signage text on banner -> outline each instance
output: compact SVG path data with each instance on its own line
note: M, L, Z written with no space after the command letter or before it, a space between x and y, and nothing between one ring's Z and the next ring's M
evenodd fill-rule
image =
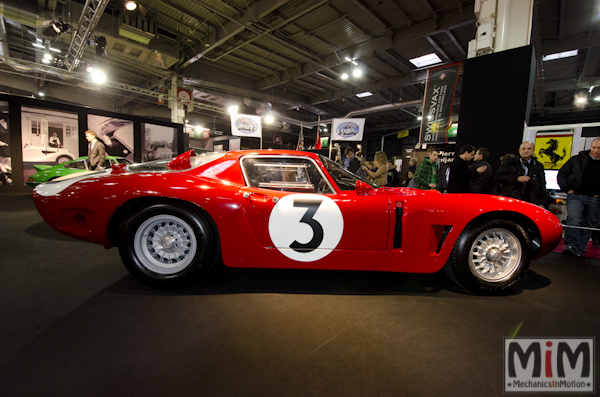
M255 137L262 138L262 129L261 120L260 116L239 114L231 114L231 127L232 135L239 136L251 137Z
M448 143L448 130L450 126L450 120L454 95L460 69L460 62L435 68L429 69L421 124L420 143Z
M362 141L363 137L365 120L364 118L348 118L344 119L333 119L331 137L331 141Z

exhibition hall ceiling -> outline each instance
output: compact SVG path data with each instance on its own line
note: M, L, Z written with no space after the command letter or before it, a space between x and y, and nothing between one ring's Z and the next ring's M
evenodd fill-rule
M169 117L168 108L157 104L156 91L169 86L175 75L192 94L199 105L192 113L205 118L227 118L226 107L234 101L241 106L240 112L262 114L273 112L277 120L290 124L309 123L344 116L366 117L371 131L381 134L398 129L418 126L427 68L413 65L411 59L433 53L442 61L435 66L466 60L469 41L475 37L476 21L473 0L141 0L136 11L125 13L123 0L58 1L4 0L0 10L0 59L0 90L35 96L42 91L50 98L134 114ZM600 12L596 0L535 0L532 39L536 57L536 71L531 116L537 118L560 113L584 115L599 108L589 87L600 85ZM70 65L69 55L73 55L72 34L80 21L93 26L82 45L81 62ZM86 65L106 71L107 83L101 88L87 81ZM578 50L575 56L543 61L543 55ZM95 24L93 12L81 18L84 4L102 17ZM460 82L452 112L458 116L460 105ZM575 103L575 96L583 94L590 100L585 107ZM51 53L51 59L44 60L44 53ZM366 91L372 95L358 97Z

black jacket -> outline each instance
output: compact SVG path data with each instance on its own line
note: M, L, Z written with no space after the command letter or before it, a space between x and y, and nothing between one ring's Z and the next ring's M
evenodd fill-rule
M490 194L494 186L494 179L491 165L487 161L483 159L474 163L470 167L471 170L475 170L480 167L485 165L487 167L486 171L478 175L471 179L470 184L470 192L475 193Z
M526 189L530 190L530 202L534 204L546 206L548 199L548 194L546 188L544 169L542 164L538 162L536 158L532 156L531 164L528 166L529 170L530 181L526 183L517 182L517 178L524 175L524 170L521 164L521 158L518 156L513 158L510 158L501 164L496 175L496 182L501 185L501 195L508 197L525 200Z
M470 170L467 162L460 157L456 157L453 162L450 166L450 172L447 190L449 194L450 193L468 193L471 179L479 175L475 169Z
M361 168L360 161L355 157L353 157L349 165L348 170L353 173L356 174L359 168Z
M572 189L578 194L581 187L583 173L586 169L589 158L590 150L586 151L582 151L577 155L572 157L560 168L558 175L558 183L562 192L567 192Z

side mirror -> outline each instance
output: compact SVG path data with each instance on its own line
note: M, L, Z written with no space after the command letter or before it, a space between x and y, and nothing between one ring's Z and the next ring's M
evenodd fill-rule
M370 185L362 181L358 180L357 181L355 187L356 194L361 195L366 195L370 193L373 189Z

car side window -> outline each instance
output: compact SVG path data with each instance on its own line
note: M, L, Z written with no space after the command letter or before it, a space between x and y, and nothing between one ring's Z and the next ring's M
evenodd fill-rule
M334 193L326 180L318 169L315 163L309 159L290 157L268 157L251 157L242 159L242 165L248 186L282 191L308 193L317 193L330 194Z
M75 161L68 164L64 165L64 168L69 169L73 169L86 170L85 161L83 160L78 160L80 161Z

